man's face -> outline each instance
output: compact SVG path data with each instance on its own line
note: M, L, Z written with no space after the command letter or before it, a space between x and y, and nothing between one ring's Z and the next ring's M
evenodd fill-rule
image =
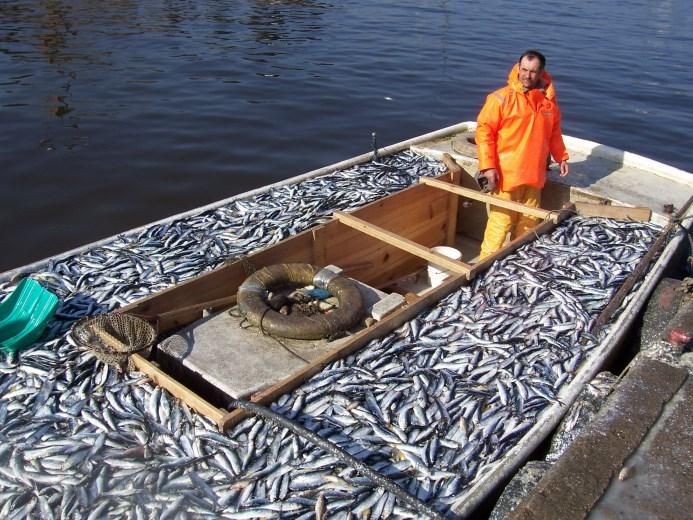
M523 57L519 64L519 79L525 89L529 89L538 88L541 83L541 76L542 74L541 63L539 59L532 59L527 57Z

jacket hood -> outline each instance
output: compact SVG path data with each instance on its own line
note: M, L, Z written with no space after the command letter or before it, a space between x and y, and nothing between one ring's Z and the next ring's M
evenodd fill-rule
M524 92L524 88L518 77L519 69L519 64L515 63L508 75L508 85L514 90L518 92ZM548 98L555 98L555 93L551 76L545 69L542 74L542 79L545 83L543 88Z

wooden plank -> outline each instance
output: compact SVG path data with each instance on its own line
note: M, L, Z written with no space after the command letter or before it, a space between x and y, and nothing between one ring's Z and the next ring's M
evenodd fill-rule
M421 268L425 262L419 258L354 229L345 226L334 219L315 231L316 250L321 251L322 265L333 264L345 270L346 274L374 287L382 287L405 272L409 273ZM441 212L432 219L423 219L416 225L416 234L406 238L429 246L443 243L446 214ZM377 211L370 214L377 217ZM428 191L433 189L422 186ZM419 242L419 238L425 239Z
M400 197L393 199L383 200L382 204L375 205L365 210L358 209L350 213L355 215L362 219L401 235L408 237L410 233L414 233L417 228L434 225L430 221L440 218L443 225L447 221L448 209L448 193L423 185L418 184L413 187L420 187L420 190L409 190Z
M555 221L556 216L554 212L538 208L532 207L519 203L505 200L473 190L454 185L435 179L425 177L421 177L420 182L424 184L454 193L461 196L484 202L507 209L528 215L543 219L550 218Z
M468 174L465 169L454 160L451 155L447 153L442 153L442 160L448 170L448 174L452 177L456 176L461 177L462 174Z
M414 302L399 309L390 316L374 325L355 334L351 340L337 350L327 353L302 369L274 385L252 396L250 401L261 404L267 404L275 400L283 394L292 390L333 362L359 350L372 340L386 335L414 317L425 308L438 301L467 283L466 274L459 274L452 277ZM225 415L218 424L222 431L236 424L249 415L244 410L236 409Z
M155 316L147 317L149 321L156 321L159 334L188 324L201 318L204 310L209 309L214 311L234 305L238 296L234 294L229 296L198 304L188 306L170 311L165 312Z
M446 245L454 247L455 243L457 228L457 223L459 203L459 197L455 194L450 194L448 198L449 209L448 212L448 220L446 228ZM443 161L447 168L450 175L450 180L451 184L456 185L460 184L462 174L466 173L463 168L456 163L448 153L443 153Z
M400 248L398 244L393 245L358 229L344 225L335 219L335 223L339 225L338 233L327 237L328 249L327 258L330 263L353 263L369 261L378 263L377 269L381 270L387 262L387 270L395 267L390 262L398 259L402 260L410 258L410 254ZM370 225L382 229L387 229L389 233L427 248L444 244L446 236L445 229L447 218L447 214L441 214L435 218L415 227L414 232L402 234L368 220ZM361 280L367 283L369 280Z
M448 219L447 204L443 204L436 212L423 215L417 215L406 228L394 224L395 220L384 222L378 219L365 218L354 213L349 214L371 225L386 230L392 234L417 243L422 246L431 247L444 244L446 236L446 228ZM360 229L344 226L335 218L336 227L332 227L329 234L325 234L322 238L326 240L326 254L328 258L336 256L340 258L354 254L358 259L364 252L364 248L381 249L383 241L373 241L374 236L363 233ZM402 220L408 220L413 216L402 211Z
M349 276L355 276L361 281L372 286L379 286L383 279L387 279L394 270L398 272L413 262L421 262L418 258L412 256L377 239L345 226L334 220L320 230L318 236L321 243L320 249L324 251L323 259L325 264L334 264L345 270ZM418 266L414 265L411 270L415 270Z
M652 211L650 208L642 207L631 207L608 205L584 202L574 202L578 214L583 216L594 217L604 217L619 220L626 220L649 221L651 217Z
M667 225L661 232L659 236L639 262L635 268L611 299L591 327L590 332L595 330L609 322L615 312L636 283L644 276L654 258L666 244L672 230L679 226L681 219L687 212L690 206L693 205L693 197L692 195L673 217Z
M453 194L451 194L449 198L449 203L448 220L446 226L446 239L445 244L454 247L457 230L456 228L459 203L459 197ZM453 181L458 181L459 177L453 177Z
M470 272L472 267L465 263L457 261L436 253L426 247L374 225L352 215L338 211L334 213L334 218L346 225L385 242L442 267L453 272L466 274Z
M233 305L236 303L236 294L216 299L183 307L169 311L164 312L157 315L140 314L141 317L149 321L173 319L178 315L183 315L190 312L200 312L206 309L214 309L214 310Z
M219 424L227 412L214 406L204 399L170 376L151 363L139 354L133 354L131 357L138 371L145 373L152 381L155 384L165 389L199 413L208 417Z
M562 209L556 212L556 223L552 220L546 220L514 240L500 250L474 265L473 269L469 274L469 278L472 279L480 272L485 270L491 263L508 255L523 245L533 240L538 236L550 232L561 222L575 213L574 205L569 204Z
M327 242L325 238L326 234L324 224L311 229L311 232L313 240L313 261L314 265L321 266L329 265L329 261L327 258Z
M219 298L229 297L231 293L235 293L238 287L249 275L248 269L256 269L277 263L302 262L313 262L312 245L313 241L311 229L301 233L262 250L226 264L212 271L202 274L184 282L137 301L120 309L119 312L129 312L146 315L156 315L198 303L204 303Z

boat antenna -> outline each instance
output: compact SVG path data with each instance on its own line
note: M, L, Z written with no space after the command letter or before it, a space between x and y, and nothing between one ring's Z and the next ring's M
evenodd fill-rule
M373 160L377 161L381 160L378 152L377 141L377 136L375 131L373 131L371 135L372 137L373 158Z

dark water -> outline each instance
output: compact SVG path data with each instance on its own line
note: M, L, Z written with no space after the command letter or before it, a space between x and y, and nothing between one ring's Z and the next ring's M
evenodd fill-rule
M369 151L374 130L382 146L475 117L487 92L504 84L509 68L523 49L533 46L546 52L564 115L563 132L642 154L684 169L691 170L693 13L686 0L658 1L633 0L542 3L542 11L518 1L409 1L391 2L176 0L0 0L0 209L0 272L163 217Z

